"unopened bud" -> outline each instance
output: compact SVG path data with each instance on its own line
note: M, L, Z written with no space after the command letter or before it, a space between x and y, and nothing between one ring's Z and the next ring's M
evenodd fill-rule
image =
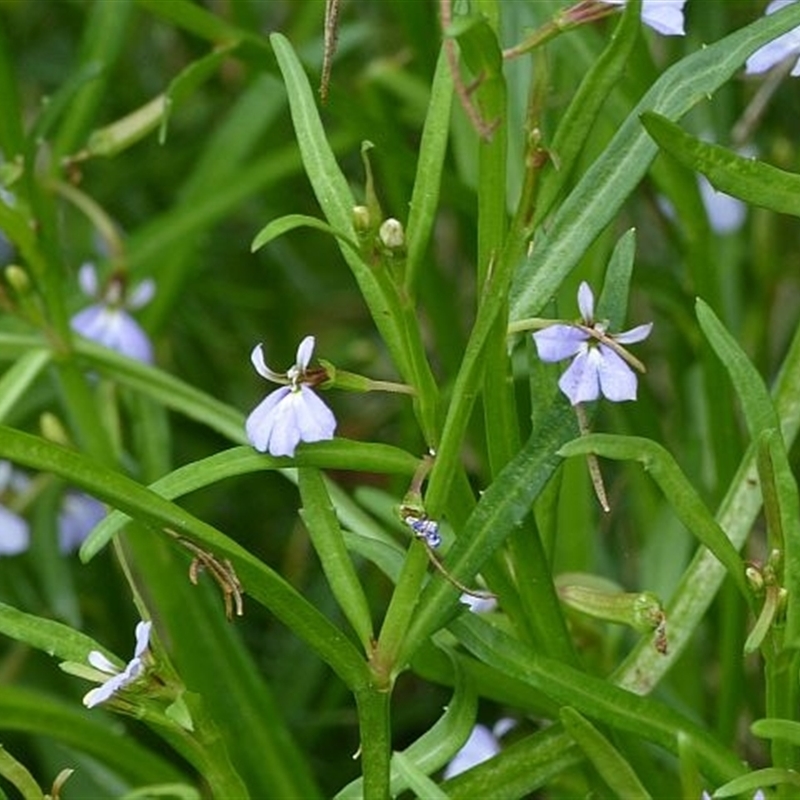
M26 270L22 267L15 264L11 264L5 268L4 274L9 286L19 295L25 295L31 290L31 283L30 278Z
M95 156L112 156L142 139L161 124L168 109L169 103L168 98L162 94L124 117L105 127L94 131L90 136L86 148L87 154Z
M49 412L44 412L40 417L40 428L43 438L54 443L67 447L71 446L71 441L69 436L61 421L53 414Z
M391 251L399 251L405 248L405 236L402 224L397 220L393 218L389 218L382 223L379 230L379 238L384 247Z
M763 592L765 587L765 582L764 577L760 569L750 564L745 570L745 576L752 589L755 594L759 594Z
M663 608L657 596L650 592L629 593L623 592L613 592L584 585L558 585L558 596L567 606L597 619L609 622L626 625L640 632L649 632L657 629L664 621Z
M358 205L353 207L352 212L352 217L353 223L356 233L360 236L366 234L370 231L372 224L369 209L364 205Z

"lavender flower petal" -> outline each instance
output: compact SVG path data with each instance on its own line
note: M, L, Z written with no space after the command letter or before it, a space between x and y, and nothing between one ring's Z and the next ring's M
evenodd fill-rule
M600 356L596 359L597 365L597 373L600 389L605 397L611 401L618 402L629 400L635 400L637 395L637 379L635 374L625 361L614 351L610 348L601 344L597 351Z
M587 333L574 326L560 324L556 324L533 333L533 337L539 357L544 362L556 362L576 355L584 346L589 337Z
M246 432L249 440L255 449L262 453L267 451L272 432L276 419L275 410L291 391L290 387L284 386L269 394L249 415L246 422Z
M599 362L602 357L598 348L587 346L577 354L572 362L559 380L558 384L563 393L568 397L572 405L595 400L599 397L600 387L598 374Z

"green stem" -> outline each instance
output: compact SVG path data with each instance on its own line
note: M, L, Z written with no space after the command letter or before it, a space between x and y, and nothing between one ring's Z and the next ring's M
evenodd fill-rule
M762 650L765 654L766 704L766 716L770 719L784 719L793 720L797 718L797 707L798 691L797 672L800 654L784 651L772 655L768 651L778 637L769 636ZM794 770L797 766L797 751L795 746L781 737L774 737L771 742L772 768ZM778 797L782 800L789 800L793 795L786 793L792 789L787 786L778 788Z
M360 750L363 780L363 797L367 800L383 800L390 797L390 765L391 753L390 708L391 691L382 687L373 685L357 692L355 696L358 713L360 730Z

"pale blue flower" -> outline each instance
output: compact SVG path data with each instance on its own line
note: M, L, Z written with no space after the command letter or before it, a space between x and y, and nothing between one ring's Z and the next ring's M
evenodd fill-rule
M744 202L737 198L715 189L704 175L698 175L698 186L703 204L705 208L711 227L716 233L723 234L732 233L740 229L746 220L748 207Z
M684 7L686 0L643 0L641 10L642 22L663 35L685 35L684 24ZM626 0L599 0L605 4L622 6L626 5Z
M17 555L28 550L30 539L30 533L27 521L21 516L0 504L0 556L8 556ZM9 493L17 493L25 490L29 483L28 477L13 468L10 462L3 460L0 464L0 499Z
M517 724L511 718L501 718L491 730L486 726L478 723L474 726L466 742L447 765L442 777L446 780L470 769L498 754L501 750L500 739Z
M796 27L767 43L753 53L746 61L745 74L762 74L791 56L797 59L789 75L800 77L800 27ZM796 1L794 0L772 0L765 9L765 14L769 15Z
M58 516L58 539L60 552L65 555L77 550L91 531L106 515L105 507L98 500L84 493L69 491L64 494Z
M636 399L637 387L637 378L626 359L640 366L620 345L643 341L651 332L652 322L612 336L606 333L606 323L594 321L594 299L592 291L586 282L582 282L578 291L578 304L583 323L567 324L554 324L533 334L539 357L545 362L555 362L569 358L574 359L559 381L559 387L573 405L598 399L601 394L611 401L617 402Z
M299 345L296 356L296 363L285 373L277 373L266 365L261 344L257 345L251 353L251 360L256 371L267 380L285 385L271 393L251 412L246 422L246 432L249 440L256 450L269 453L274 456L293 456L299 442L313 442L332 439L336 426L336 421L332 412L308 385L324 380L324 373L307 371L314 350L315 340L313 336L306 336Z
M81 288L86 295L99 300L76 314L71 321L72 329L87 338L131 358L147 363L153 363L152 345L147 335L127 311L142 308L151 300L155 292L155 282L151 279L147 279L138 284L130 293L126 293L124 281L119 275L113 276L101 293L94 264L86 263L81 266L78 277Z
M144 673L146 666L146 657L149 646L149 641L152 625L150 621L141 621L137 624L135 632L136 642L134 656L125 667L121 670L99 651L94 650L89 653L88 658L89 664L100 672L111 676L105 682L89 691L83 698L83 704L88 708L92 708L108 700L115 694L137 680Z
M0 505L0 556L13 556L24 552L29 548L30 537L28 524L22 517Z

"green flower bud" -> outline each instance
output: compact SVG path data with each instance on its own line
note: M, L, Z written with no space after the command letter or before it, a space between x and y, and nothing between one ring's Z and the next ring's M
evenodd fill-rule
M160 125L168 109L169 101L166 96L162 94L124 117L109 125L93 132L89 138L86 149L88 155L95 156L112 156L139 141Z
M61 421L53 414L49 412L44 412L40 417L39 423L41 432L43 438L54 443L67 447L71 447L72 445L70 438Z
M26 270L22 267L15 264L11 264L5 268L5 277L10 287L19 295L26 295L31 289L31 280Z
M597 619L613 623L626 625L640 632L651 632L663 626L665 617L661 603L657 596L651 592L630 593L619 591L610 591L605 587L600 588L596 585L563 584L557 580L559 597L567 606ZM578 576L567 576L572 579Z
M369 209L364 205L358 205L353 207L352 212L352 219L355 231L360 238L369 233L372 228L372 221Z

